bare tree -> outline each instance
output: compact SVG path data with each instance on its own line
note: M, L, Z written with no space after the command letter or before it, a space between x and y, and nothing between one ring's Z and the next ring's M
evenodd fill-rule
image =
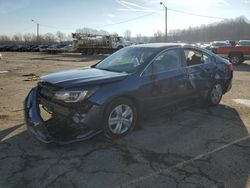
M224 20L220 22L211 24L209 25L203 25L199 27L189 27L188 29L180 30L174 30L170 32L171 37L172 35L172 40L178 41L189 42L202 42L218 40L235 40L246 39L250 38L250 22L244 17L239 17L235 19L225 20Z
M132 34L131 30L127 30L129 29L125 30L124 34L124 38L129 41L131 40L131 34Z
M85 27L83 28L77 29L76 32L77 33L91 34L96 35L109 35L109 32L108 32L104 30L98 30L90 28Z
M50 33L46 33L43 37L44 42L48 44L51 44L56 42L56 38L54 34Z
M6 35L2 35L1 37L0 35L0 43L3 44L9 43L11 41L10 37Z
M164 35L159 29L155 34L154 32L154 37L152 38L150 42L163 42L164 40Z
M37 36L34 34L28 33L24 33L26 34L15 34L14 36L10 37L6 35L0 35L0 43L3 44L8 44L12 43L17 44L37 44ZM39 37L39 44L48 44L55 43L59 41L60 42L68 41L72 41L72 39L71 35L69 35L67 36L66 34L59 31L55 34L51 33L47 33L43 35L41 34Z
M66 35L60 31L57 31L56 35L59 42L62 42L66 40Z
M147 43L150 41L150 37L146 36L143 36L142 41L142 42Z
M102 35L109 35L109 32L108 32L104 30L100 30L99 33Z
M138 43L142 42L142 38L141 34L137 34L136 37L136 42Z
M26 43L30 43L32 40L32 34L28 33L27 33L23 35L24 42Z
M12 41L17 42L15 43L19 43L23 41L23 36L20 34L16 34L12 37Z

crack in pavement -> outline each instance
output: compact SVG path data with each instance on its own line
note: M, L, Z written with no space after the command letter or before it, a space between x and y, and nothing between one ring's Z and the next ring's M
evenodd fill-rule
M231 146L246 140L250 138L249 134L248 136L243 137L232 142L224 145L212 150L205 153L203 153L192 158L178 163L172 166L168 167L164 169L160 169L157 171L152 173L145 176L140 177L128 182L124 183L120 185L117 186L120 187L127 187L130 185L135 184L142 181L146 180L146 179L154 177L160 175L158 174L167 173L172 173L170 172L176 169L181 169L189 164L193 163L195 161L199 160L212 154L220 151Z
M44 173L39 177L41 178L35 178L36 179L42 184L48 179L49 174L49 170L59 165L60 165L61 161L65 161L76 158L80 159L80 165L83 163L86 158L87 157L98 151L109 149L110 146L103 147L103 146L92 149L88 151L83 154L71 155L66 156L64 155L58 155L49 157L45 157L38 155L34 155L28 154L26 150L19 144L16 145L16 146L20 152L18 155L8 155L1 158L0 159L2 161L9 158L21 158L23 163L19 165L17 170L13 171L6 179L7 181L11 181L11 179L18 174L22 175L21 180L21 182L19 182L19 186L22 181L26 186L27 186L31 184L34 180L34 177L32 180L29 180L21 174L27 171L27 169L34 168L33 162L34 163L35 162L36 163L42 160L56 160L55 164L50 165L48 169L46 169ZM61 173L51 180L51 182L47 185L49 186L55 182L61 177L63 176L63 174ZM70 172L77 168L77 165L70 165L68 166L72 169L70 171L64 172L64 175L65 175ZM68 151L64 153L68 154Z
M70 169L66 171L57 175L57 176L44 186L46 187L50 187L50 186L54 187L52 185L59 179L67 174L73 170Z
M109 149L109 146L105 146L107 147L100 147L91 150L83 154L71 155L66 156L62 155L58 157L53 158L56 159L55 163L51 164L45 171L42 175L39 181L42 183L47 179L48 179L49 173L50 175L49 171L57 166L58 166L62 163L61 162L63 163L63 161L72 160L76 158L80 160L79 164L71 164L70 166L72 170L70 171L73 171L73 169L78 170L79 170L80 166L82 166L82 165L86 159L86 157L87 157L98 151ZM56 177L57 179L59 178L57 177Z
M98 170L86 171L82 171L80 172L94 174L100 173L115 174L121 174L126 175L130 177L132 177L132 174L129 173L124 171L115 171L103 169Z

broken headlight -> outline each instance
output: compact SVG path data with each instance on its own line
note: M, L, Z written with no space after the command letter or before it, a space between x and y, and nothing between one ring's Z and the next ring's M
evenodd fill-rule
M54 99L63 101L67 103L73 103L77 102L82 101L85 99L86 99L92 94L94 93L89 90L84 90L80 91L56 91L54 95Z

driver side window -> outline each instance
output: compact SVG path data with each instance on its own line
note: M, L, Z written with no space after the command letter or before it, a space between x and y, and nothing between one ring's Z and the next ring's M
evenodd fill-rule
M166 72L167 71L176 69L181 67L181 57L179 49L172 49L170 50L166 50L168 51L164 52L157 57L153 63L153 72L156 73Z
M180 68L182 67L181 60L181 53L180 49L172 49L164 52L157 56L153 62L153 63L148 66L142 74L146 76L151 75L154 73L161 73L176 69Z

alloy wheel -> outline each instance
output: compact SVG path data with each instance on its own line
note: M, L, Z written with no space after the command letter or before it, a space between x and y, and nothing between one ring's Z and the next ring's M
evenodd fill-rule
M108 126L110 130L113 134L120 135L124 133L129 130L129 129L132 125L134 116L132 108L128 105L124 104L119 104L121 105L116 106L111 112L108 119Z
M213 88L211 94L211 102L214 104L218 104L220 101L223 93L222 88L223 87L219 84L216 84Z

